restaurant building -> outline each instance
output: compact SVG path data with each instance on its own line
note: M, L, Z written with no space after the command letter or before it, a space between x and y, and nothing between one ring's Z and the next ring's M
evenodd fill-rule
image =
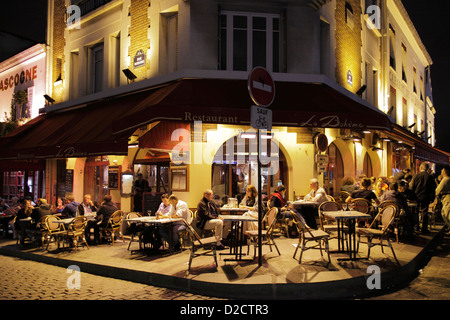
M45 195L53 204L56 197L72 193L77 201L89 192L97 202L108 192L124 212L133 211L133 182L140 171L153 189L145 199L144 210L154 210L161 193L175 193L194 209L206 188L212 188L218 197L242 195L248 184L257 185L255 139L244 138L244 133L251 133L250 109L253 102L247 90L248 74L255 66L262 66L270 72L275 82L275 98L270 107L273 113L272 130L262 141L261 160L263 167L262 192L268 196L280 184L286 185L288 198L309 192L309 178L317 178L332 196L339 190L344 177L387 177L408 166L415 171L421 161L444 164L449 162L449 154L435 148L434 118L437 111L432 103L430 73L432 61L400 0L362 1L351 0L233 1L207 0L84 0L80 1L57 0L48 2L49 94L55 102L45 107L45 112L2 139L2 160L18 159L20 154L29 159L45 160Z

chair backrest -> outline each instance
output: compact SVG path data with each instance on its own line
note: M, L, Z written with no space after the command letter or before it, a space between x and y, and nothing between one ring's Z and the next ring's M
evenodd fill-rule
M57 216L53 215L50 216L48 216L46 220L47 229L51 232L52 231L56 231L60 229L60 224L58 223L53 223L53 221L56 221L61 219Z
M121 223L123 218L123 211L119 210L116 210L111 216L110 220L111 224L113 227L117 227L120 226Z
M387 207L388 206L394 206L397 211L399 211L399 207L396 201L391 200L388 200L381 202L378 207L379 207L380 211L381 210Z
M396 216L397 212L396 208L394 206L390 206L390 205L382 209L381 213L380 211L381 218L381 222L383 231L386 231L390 225L393 221Z
M326 196L328 200L329 201L333 201L334 203L335 199L330 195L326 195Z
M297 227L299 234L300 235L304 234L306 231L312 237L314 237L311 232L308 225L307 224L303 217L303 216L300 215L300 218L295 212L291 211L290 211L293 218L293 221Z
M369 213L371 210L372 205L371 204L367 199L361 198L356 198L358 199L354 199L352 203L353 203L353 209L359 212L365 213Z
M319 213L321 214L326 211L338 211L342 210L342 206L340 203L331 201L325 201L319 205Z
M340 191L337 196L336 201L341 203L345 203L346 199L351 196L350 193L349 193L345 191Z
M192 226L184 219L183 218L183 223L184 223L188 231L192 236L195 240L197 240L202 245L201 238Z
M273 231L273 229L277 221L276 220L278 213L278 208L274 207L267 211L265 216L264 219L266 220L269 227L268 230L269 233Z
M137 212L129 212L126 217L126 219L130 219L142 217L143 216L139 213ZM129 225L133 222L127 221L128 226L131 226Z
M46 221L49 216L50 215L46 215L42 217L41 218L39 222L39 225L38 226L41 231L47 231L48 229L48 227Z
M86 227L87 221L85 217L83 216L79 216L75 218L69 226L70 230L74 231L75 232L84 231L85 227Z

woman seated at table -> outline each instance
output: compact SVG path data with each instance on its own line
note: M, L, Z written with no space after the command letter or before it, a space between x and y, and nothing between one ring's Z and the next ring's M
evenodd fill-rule
M258 219L258 199L256 187L252 185L248 185L246 189L246 195L241 202L239 206L250 210L243 214L243 217L249 217L253 218ZM258 221L245 221L243 224L243 228L244 232L250 230L258 230ZM265 210L263 206L263 212L265 215Z
M371 189L370 191L371 184L371 180L368 178L363 178L361 182L361 189L355 191L351 193L351 195L346 199L346 203L351 203L354 199L363 198L367 200L368 200L371 204L373 200L378 206L380 203L380 201L376 195Z
M14 227L16 231L17 229L20 233L20 244L23 245L24 243L24 238L26 234L26 224L21 222L20 219L25 219L31 217L31 215L33 211L33 207L30 200L24 200L24 206L18 211Z

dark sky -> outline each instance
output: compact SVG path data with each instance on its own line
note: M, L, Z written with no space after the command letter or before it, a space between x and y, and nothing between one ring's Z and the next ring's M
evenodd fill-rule
M450 69L450 59L448 54L450 47L450 23L448 17L450 13L450 1L436 0L402 0L422 40L433 60L433 65L431 70L434 104L437 111L436 118L437 147L450 152L450 78L447 73ZM46 6L47 0L2 0L0 7L0 31L7 31L41 43L45 42L46 20Z

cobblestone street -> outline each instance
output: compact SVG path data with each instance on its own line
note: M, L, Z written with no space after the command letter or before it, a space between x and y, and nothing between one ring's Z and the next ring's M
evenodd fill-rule
M132 300L136 299L141 300L217 300L217 298L213 298L136 283L93 275L81 272L80 275L80 289L69 289L67 283L73 272L64 268L37 262L18 259L12 257L0 256L0 268L2 271L2 280L0 286L0 300L86 300Z

